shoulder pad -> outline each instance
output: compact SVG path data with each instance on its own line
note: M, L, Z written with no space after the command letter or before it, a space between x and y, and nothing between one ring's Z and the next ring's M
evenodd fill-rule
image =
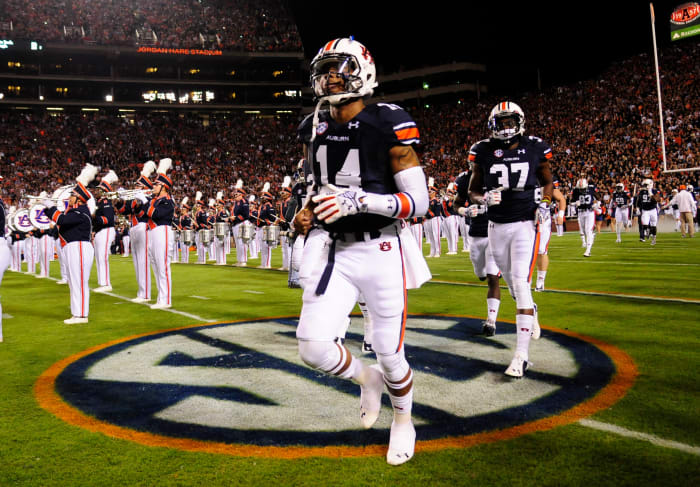
M385 134L389 134L398 142L405 145L420 144L420 136L418 128L415 122L409 114L401 107L397 105L386 103L377 103L368 106L356 117L363 122L371 125L378 129Z

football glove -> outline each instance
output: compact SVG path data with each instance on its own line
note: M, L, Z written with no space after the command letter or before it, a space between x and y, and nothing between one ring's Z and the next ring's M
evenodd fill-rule
M473 204L468 207L469 215L473 218L478 216L478 215L486 213L486 206L482 205Z
M318 219L328 224L332 223L343 217L354 214L367 212L368 206L363 201L367 194L363 191L359 190L342 190L330 184L326 186L333 192L315 196L311 199L318 205L313 209Z
M485 193L484 197L484 201L487 206L492 206L500 204L502 200L501 190L493 190Z

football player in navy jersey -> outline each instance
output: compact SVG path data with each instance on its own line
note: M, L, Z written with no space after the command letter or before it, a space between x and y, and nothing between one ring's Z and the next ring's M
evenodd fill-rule
M551 237L551 233L552 223L551 218L553 209L547 203L540 203L538 211L538 215L540 218L540 240L537 258L537 267L535 291L540 292L544 291L545 281L549 265L549 261L548 248ZM558 188L558 179L553 177L552 199L556 204L556 223L558 227L560 221L563 223L564 212L566 207L566 199Z
M584 257L589 257L594 240L595 232L594 234L595 220L594 205L598 199L594 187L590 186L585 178L581 178L577 182L572 195L572 200L576 206L580 233L582 240L582 244L586 249L584 253Z
M548 207L552 198L552 177L549 161L552 157L552 149L544 142L535 136L524 136L525 117L521 108L513 102L505 101L495 106L490 113L488 121L491 137L476 143L470 148L469 157L473 174L469 186L469 197L475 204L487 206L489 245L496 264L500 270L516 303L516 348L514 356L504 374L514 377L522 377L529 364L529 344L531 338L539 339L540 331L530 285L539 243L538 225L542 220L540 203ZM540 193L537 188L541 188L541 197L535 198Z
M412 459L415 446L415 429L412 422L413 373L405 357L404 344L407 287L418 287L429 275L407 285L411 270L403 268L402 247L408 245L400 236L401 220L426 213L428 205L426 179L412 145L420 143L417 125L401 107L382 103L364 105L377 85L374 61L366 47L350 37L330 41L320 49L311 64L311 85L318 102L315 112L301 123L299 132L314 180L310 201L297 215L293 226L307 237L302 266L311 266L302 274L303 304L297 332L300 356L305 363L318 370L357 382L361 389L361 425L371 428L379 416L382 392L386 385L394 412L386 461L394 466ZM378 366L366 366L342 344L334 340L360 296L364 295L373 324L370 342L377 356ZM305 258L315 231L311 223L319 224L321 235L327 231L329 244L315 261ZM330 103L330 110L319 110L324 102Z
M501 296L499 283L500 277L500 272L489 247L488 230L488 218L486 214L486 205L470 204L468 192L471 171L459 173L455 181L456 193L454 205L459 215L464 217L469 216L471 221L469 228L469 253L475 274L480 281L486 280L488 285L487 298L487 319L482 322L483 335L492 336L496 333L496 325Z
M645 241L648 235L651 239L651 245L655 245L656 240L658 217L658 203L662 200L657 190L653 189L653 181L650 179L645 179L642 183L642 188L637 196L637 203L641 212L639 220L640 228L640 235L644 234L644 238L640 237L640 241Z
M618 183L612 196L611 201L611 206L614 210L614 217L617 237L616 239L616 243L621 243L621 233L622 229L628 227L630 222L630 218L629 214L631 198L628 192L624 190L624 183Z

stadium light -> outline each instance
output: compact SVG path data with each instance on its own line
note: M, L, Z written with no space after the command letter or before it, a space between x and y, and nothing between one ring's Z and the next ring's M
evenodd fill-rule
M108 94L106 95L105 96L105 101L108 102L113 102L113 95L109 94Z

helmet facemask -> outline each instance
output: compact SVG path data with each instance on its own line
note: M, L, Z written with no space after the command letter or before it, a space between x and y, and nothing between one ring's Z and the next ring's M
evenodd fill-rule
M525 127L525 117L521 108L516 104L512 102L501 102L492 109L488 119L488 127L491 132L491 137L507 144L512 143L516 138L524 133Z
M314 94L317 99L324 98L333 105L339 104L354 98L364 96L361 92L363 81L360 76L360 67L355 57L348 54L328 54L315 61L311 67L311 83ZM338 87L339 83L343 86Z

